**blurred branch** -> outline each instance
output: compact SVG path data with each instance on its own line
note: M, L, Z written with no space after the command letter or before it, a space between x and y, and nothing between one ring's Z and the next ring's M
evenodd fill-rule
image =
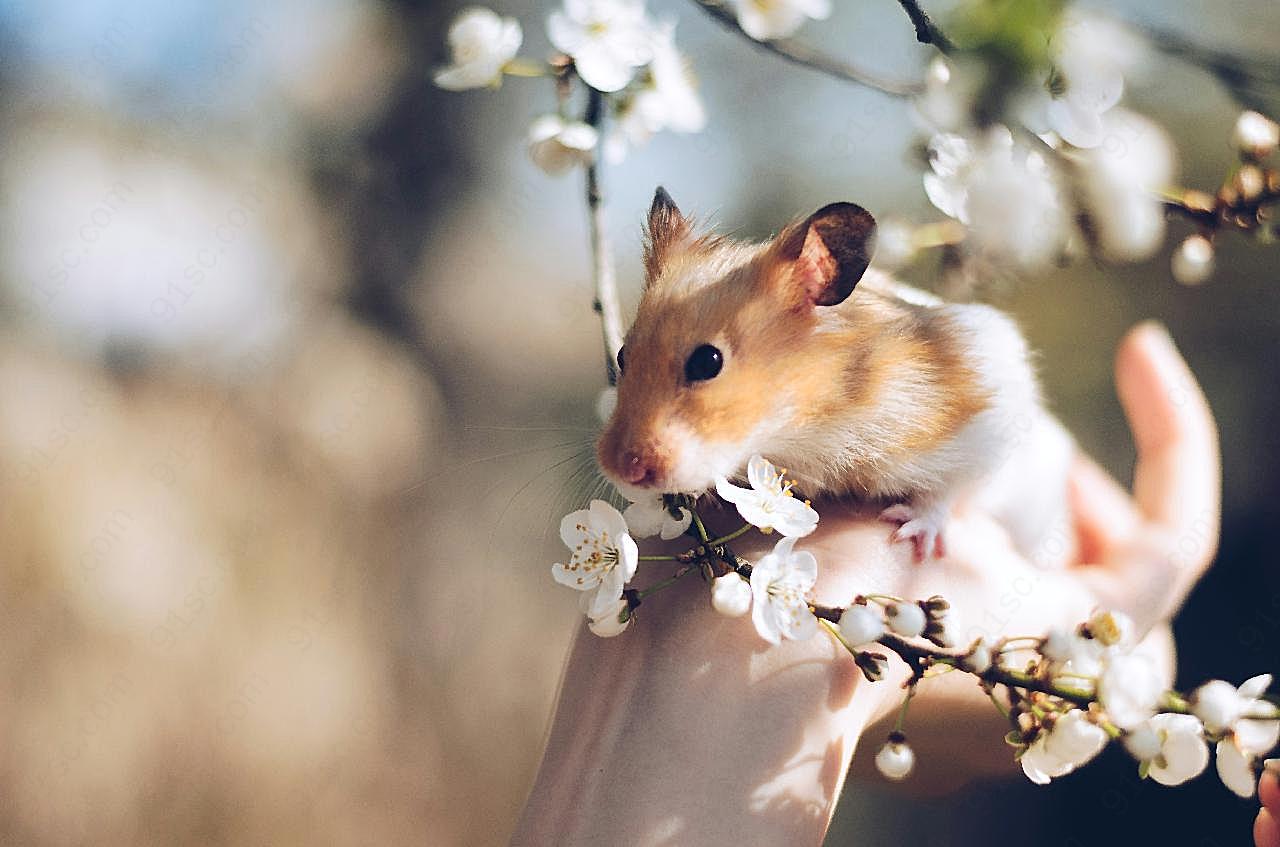
M1271 110L1258 90L1267 87L1280 91L1280 64L1258 57L1246 57L1204 46L1176 32L1122 17L1128 25L1133 27L1152 43L1160 52L1204 69L1218 80L1240 105L1266 113Z
M1196 190L1183 190L1163 198L1166 211L1179 215L1195 223L1203 230L1236 229L1247 233L1256 231L1276 221L1272 205L1280 202L1280 172L1273 169L1263 169L1255 165L1246 165L1238 170L1234 178L1215 195Z
M924 84L888 79L821 52L789 38L766 41L756 40L743 31L735 16L721 0L692 0L709 15L730 30L740 35L759 48L791 62L848 82L852 82L897 97L911 97L924 91Z
M600 315L606 356L606 369L609 385L616 384L618 354L623 342L623 327L615 267L607 232L603 197L600 181L602 139L593 150L592 159L586 170L586 198L593 265L593 277L595 288L594 310ZM584 121L600 132L604 122L604 95L588 85L588 102Z
M953 44L941 30L933 22L927 12L920 7L916 0L899 0L899 3L906 13L915 28L917 41L923 44L931 44L944 53L952 49Z

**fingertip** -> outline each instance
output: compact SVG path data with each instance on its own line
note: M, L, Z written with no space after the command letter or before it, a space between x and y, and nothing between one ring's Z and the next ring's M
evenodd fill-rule
M1275 816L1268 809L1262 808L1255 819L1254 830L1254 837L1255 847L1280 847L1280 827Z
M1273 816L1280 816L1280 779L1274 771L1269 768L1262 776L1259 786L1259 797L1264 807L1272 812Z
M1135 495L1144 513L1156 520L1172 524L1216 508L1218 477L1218 446L1216 428L1205 396L1168 332L1162 325L1148 320L1129 331L1121 342L1116 359L1116 388L1132 430L1139 460L1135 476Z

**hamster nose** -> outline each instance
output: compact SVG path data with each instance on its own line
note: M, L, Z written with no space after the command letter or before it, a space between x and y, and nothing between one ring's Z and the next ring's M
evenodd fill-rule
M620 472L624 481L633 485L645 485L653 482L657 474L654 460L650 457L643 456L633 451L628 451L623 454Z

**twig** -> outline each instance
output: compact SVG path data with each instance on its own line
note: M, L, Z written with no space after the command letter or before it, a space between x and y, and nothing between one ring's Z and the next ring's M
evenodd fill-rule
M608 237L600 176L602 143L597 143L586 171L586 193L595 290L593 309L600 315L606 358L606 373L610 385L615 385L617 378L617 357L623 343L623 326L616 276L611 247ZM605 106L603 93L588 87L588 102L584 121L600 132L604 122Z
M1246 194L1233 187L1221 190L1216 197L1200 191L1186 190L1163 197L1163 206L1167 212L1181 216L1195 223L1203 230L1234 229L1249 233L1269 223L1267 208L1280 202L1280 171L1255 168L1258 185Z
M761 41L752 38L742 30L735 15L719 0L693 0L699 7L725 27L747 39L759 48L793 63L845 81L856 83L895 97L911 97L924 91L924 84L889 79L823 53L790 38Z
M1053 681L1003 667L997 660L986 671L979 673L970 672L978 679L989 684L997 684L1048 694L1087 708L1096 698L1086 691L1057 684ZM887 631L876 641L895 653L914 668L923 669L921 663L938 663L958 666L970 651L966 648L944 648L923 644ZM749 581L753 566L727 548L721 546L710 551ZM811 604L814 615L821 620L837 625L845 609Z
M1280 88L1280 65L1260 57L1244 58L1234 54L1209 48L1172 31L1124 18L1125 22L1140 32L1161 52L1204 69L1218 80L1242 106L1264 112L1268 111L1268 104L1257 90L1264 86Z
M954 46L950 40L934 23L926 11L922 9L916 0L899 0L899 4L905 11L915 28L917 41L923 44L931 44L944 53L950 51Z

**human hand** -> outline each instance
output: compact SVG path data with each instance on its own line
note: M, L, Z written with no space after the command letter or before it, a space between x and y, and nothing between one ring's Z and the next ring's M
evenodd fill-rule
M1174 655L1166 625L1211 561L1218 541L1220 473L1216 430L1204 396L1163 328L1148 323L1135 328L1120 345L1116 363L1117 388L1139 450L1132 496L1087 458L1078 457L1068 479L1073 523L1048 539L1031 559L1015 550L1003 529L985 515L973 512L957 514L948 528L949 557L933 566L919 567L901 549L887 549L869 572L861 558L875 551L864 536L877 530L861 515L843 516L832 506L822 506L823 522L808 544L824 567L819 600L843 606L854 593L878 592L916 598L941 593L960 617L960 641L1041 634L1050 626L1072 627L1100 607L1127 612L1149 636L1142 647L1172 680ZM1000 744L974 750L970 733L953 732L957 720L980 723L973 732L998 733L1000 718L969 678L957 674L929 681L912 707L911 737L918 754L960 766L923 772L911 781L913 789L946 790L983 772L1008 772L1013 763ZM876 704L877 719L894 713L899 692L890 686L880 690L889 700ZM860 757L855 771L868 772L867 757Z
M867 684L841 647L825 634L772 647L755 636L748 619L725 619L711 610L704 586L692 577L643 604L632 627L621 637L602 640L580 632L566 673L545 758L513 844L662 843L741 844L747 831L757 843L819 844L851 760L870 761L876 747L855 758L855 749L870 724L897 708L903 692L893 679ZM1099 606L1119 608L1153 631L1144 645L1171 674L1171 649L1163 626L1212 558L1218 535L1218 461L1216 432L1203 397L1163 330L1144 325L1125 338L1117 358L1117 385L1140 452L1133 499L1086 459L1077 463L1070 484L1077 519L1062 541L1067 563L1043 568L1014 549L1005 531L988 516L974 512L958 514L949 529L949 555L945 561L917 566L905 545L893 544L875 509L837 502L817 504L823 520L802 543L820 562L815 600L825 605L846 605L856 594L883 593L914 597L943 593L970 622L965 631L992 637L1043 633L1050 626L1074 626ZM908 726L919 756L948 766L922 769L912 784L949 774L956 779L1014 767L995 712L969 677L948 673L923 685ZM738 553L754 561L775 541L751 534L734 543ZM641 589L669 575L644 563L634 585ZM973 732L956 732L957 722L993 721ZM728 512L718 531L734 529ZM906 667L898 664L895 679L906 679Z

